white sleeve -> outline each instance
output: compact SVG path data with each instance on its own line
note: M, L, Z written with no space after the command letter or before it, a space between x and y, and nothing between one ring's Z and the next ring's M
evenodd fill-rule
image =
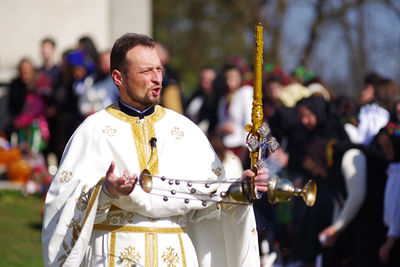
M98 205L96 214L95 223L99 223L105 220L107 216L107 214L113 202L118 199L118 197L111 194L106 188L104 182L103 182L99 195Z
M338 218L333 223L336 229L340 231L344 229L348 225L358 212L364 201L366 193L366 174L367 176L366 167L366 158L364 154L358 149L350 149L344 153L341 164L342 173L345 181L347 196L343 207L339 214Z

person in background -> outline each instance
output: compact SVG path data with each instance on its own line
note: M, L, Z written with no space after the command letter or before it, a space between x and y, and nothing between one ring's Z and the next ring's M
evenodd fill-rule
M360 106L358 114L358 123L357 127L351 127L347 126L346 130L353 143L362 144L368 146L380 129L384 127L388 123L390 114L388 110L381 105L377 100L377 94L381 87L390 82L391 81L375 73L371 73L366 76L364 82L365 86L360 96L359 103Z
M24 103L26 95L28 90L33 90L34 85L35 81L35 69L31 60L27 58L22 58L19 63L17 69L17 77L13 78L8 89L9 90L8 95L8 110L12 120L14 120L16 116L20 114L23 108ZM16 129L11 125L10 132Z
M242 77L238 67L234 65L228 64L224 66L224 71L225 91L223 96L219 101L217 113L218 115L218 122L216 130L218 134L222 137L223 142L226 147L234 152L242 161L245 165L245 159L248 154L247 148L245 146L246 134L244 127L246 124L251 123L251 113L253 94L252 86L247 85L243 85Z
M183 109L182 92L179 83L179 78L177 73L171 68L170 64L170 55L168 50L165 46L160 43L156 42L155 47L158 55L163 66L163 87L164 89L162 93L161 100L161 104L165 107L173 110L183 115Z
M199 86L192 96L189 100L187 105L185 109L185 115L195 123L202 129L204 133L208 134L214 131L217 122L216 111L217 109L216 96L213 88L213 84L216 77L216 72L211 68L205 68L201 70Z
M36 72L33 64L31 60L27 58L23 58L18 65L18 76L11 83L9 90L9 96L8 107L12 120L11 130L18 133L18 142L21 149L28 153L32 152L37 154L45 148L50 137L50 134L46 115L47 107L46 97L51 90L51 79L43 72Z
M69 52L67 57L68 65L71 71L70 79L67 84L67 93L68 99L66 100L69 112L71 117L70 124L69 128L71 133L78 127L85 117L80 113L79 108L79 97L85 93L87 88L85 85L85 79L92 74L94 74L93 70L94 66L91 61L87 61L87 57L83 51L79 50L74 50Z
M400 171L400 166L399 162L391 163L387 171L388 173L388 181L386 187L385 193L384 210L384 220L386 225L388 229L386 236L386 240L381 246L379 251L379 255L381 263L385 266L391 266L395 267L400 265L399 250L400 252L400 231L399 227L400 223L400 204L399 206L400 201L398 193L400 189L399 177Z
M43 71L48 75L51 77L52 86L54 89L58 87L60 82L61 76L61 69L59 65L58 64L56 57L56 44L53 38L47 37L48 38L44 38L41 42L40 49L42 61L42 64L39 70Z
M46 115L51 135L45 153L49 159L55 157L57 152L57 135L59 134L57 124L60 123L59 117L57 113L57 102L56 97L61 86L61 69L57 61L56 56L56 43L54 39L50 37L47 37L41 40L40 49L42 61L41 68L40 66L39 71L46 73L51 79L51 92L46 96L47 108ZM53 162L58 161L56 158Z
M380 106L389 111L391 115L394 107L394 103L400 99L400 85L391 79L384 79L384 81L377 86L376 95L376 101Z
M85 63L83 64L87 67L88 74L90 74L97 71L99 66L99 55L97 47L95 43L91 37L87 36L83 36L79 38L78 43L76 49L83 52L84 58Z
M20 141L25 142L31 146L32 146L32 137L27 129L34 123L41 127L41 136L47 141L50 136L46 115L46 98L51 90L51 82L50 77L43 72L36 72L35 68L31 60L27 58L23 58L18 65L18 76L12 80L9 89L8 109L11 116L12 122L11 131L18 131L20 136ZM43 149L44 144L37 144L37 150L39 146Z
M78 95L78 105L80 112L83 117L86 117L116 102L118 98L118 90L113 81L110 72L110 51L108 50L103 52L99 56L99 67L98 71L88 76L83 80L82 84L85 88L82 90L82 94Z
M391 113L390 120L391 123L399 124L400 122L400 100L395 100L397 101L394 101Z
M323 266L340 266L343 262L348 261L353 258L352 244L355 244L353 230L351 226L356 216L361 208L366 197L367 187L367 157L363 151L352 144L339 142L335 139L326 139L317 137L310 142L307 146L303 163L303 167L314 176L318 178L321 194L325 194L322 198L327 200L325 208L331 210L332 215L326 218L332 218L332 222L326 226L319 232L318 237L323 249ZM331 195L331 199L325 197ZM324 213L320 213L321 218Z
M269 72L263 72L263 102L264 116L268 122L274 115L276 110L284 106L279 97L280 93L284 90L285 85L283 77L277 73Z
M386 236L386 240L381 245L379 251L379 257L382 264L392 267L400 265L400 259L399 255L400 247L400 201L398 193L400 189L400 119L400 101L395 101L394 103L390 121L378 134L378 136L382 135L381 147L389 164L387 171L388 178L385 186L384 199L383 219L386 227L387 227Z
M54 151L58 160L60 160L65 146L73 131L70 129L75 126L73 122L76 115L76 103L77 99L73 91L73 82L74 84L73 71L74 67L70 59L70 54L75 50L71 49L67 49L62 53L60 65L61 73L59 86L55 90L53 96L54 104L56 111L54 122L55 129L51 139L53 153Z
M334 138L340 141L348 141L348 137L340 121L340 120L332 106L320 96L310 96L309 98L304 98L297 102L295 109L297 116L301 123L299 124L293 121L293 127L290 131L288 146L288 150L290 157L290 167L301 172L302 166L303 151L306 143L316 137L330 138Z
M297 260L303 261L307 264L313 264L321 249L317 236L319 232L331 224L332 212L332 189L327 179L323 179L321 175L317 176L309 172L304 166L304 157L309 145L322 138L327 140L334 139L339 143L348 143L348 138L338 118L329 103L325 101L323 97L317 95L302 99L296 103L295 110L300 121L300 125L296 124L289 132L288 139L289 167L294 174L296 184L304 184L306 180L314 177L317 184L318 192L318 200L313 207L305 207L304 205L295 210L295 224L293 250L293 258Z

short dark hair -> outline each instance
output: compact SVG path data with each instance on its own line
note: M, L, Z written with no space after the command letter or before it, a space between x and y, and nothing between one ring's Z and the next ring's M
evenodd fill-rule
M129 50L136 46L140 45L148 47L153 48L155 44L155 41L147 35L134 33L126 33L118 39L116 41L112 48L110 58L110 69L111 73L115 68L123 73L126 73L127 69L126 55Z
M367 74L364 79L364 84L367 85L371 85L375 88L374 89L380 85L388 83L390 80L376 73L372 72L372 73Z
M45 43L50 43L54 48L56 45L56 43L54 39L50 37L46 37L42 39L41 44L43 45Z

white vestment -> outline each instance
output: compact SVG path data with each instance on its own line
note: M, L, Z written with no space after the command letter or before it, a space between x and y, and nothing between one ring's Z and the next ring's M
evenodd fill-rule
M141 119L127 115L119 110L118 105L113 105L90 116L80 125L67 145L57 173L47 194L44 214L42 240L45 266L230 266L259 266L258 241L253 211L251 205L220 205L212 201L201 201L211 194L213 199L220 200L219 193L226 190L227 184L213 182L225 179L223 167L203 132L187 118L173 111L156 106L154 113ZM117 164L114 171L117 176L122 176L124 169L128 170L130 175L135 173L139 175L145 168L153 174L151 193L146 193L138 184L129 196L113 199L107 196L102 186L103 180L112 160ZM150 146L149 140L156 137L156 146ZM208 183L195 183L200 180Z

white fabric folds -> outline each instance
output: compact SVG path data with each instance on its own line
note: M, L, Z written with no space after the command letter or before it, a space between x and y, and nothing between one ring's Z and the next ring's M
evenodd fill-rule
M224 169L203 132L186 117L157 105L154 113L140 120L122 113L115 104L87 118L76 131L66 147L57 173L54 178L46 198L42 236L44 260L46 266L129 266L134 263L140 266L259 266L259 259L256 226L251 205L236 205L234 209L225 210L214 202L204 202L199 195L182 194L193 189L206 194L217 193L226 190L227 184L212 183L224 179ZM153 177L153 189L149 195L138 184L130 195L116 199L104 197L102 189L103 180L112 160L116 163L115 174L120 177L126 168L130 174L139 174L146 168L153 174L167 179ZM151 138L157 138L156 147L152 148L148 143ZM203 183L195 183L201 180L210 181L207 186ZM188 186L187 180L191 181L192 185Z

